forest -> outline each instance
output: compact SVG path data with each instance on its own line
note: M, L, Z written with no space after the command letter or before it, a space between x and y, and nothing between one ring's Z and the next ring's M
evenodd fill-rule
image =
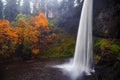
M75 0L0 0L0 80L68 80L68 78L62 78L59 72L55 72L56 70L49 69L44 67L42 72L41 70L43 66L50 64L55 64L62 63L68 59L73 57L74 55L75 49L78 30L80 18L81 13L83 4L80 0L76 0L77 4L77 6L75 6ZM120 80L120 1L118 0L93 0L93 26L92 30L93 40L92 39L93 45L93 57L95 69L96 72L90 77L83 78L86 80ZM33 70L31 66L34 66L36 70ZM41 72L37 74L37 71ZM55 73L59 75L59 77L58 77ZM23 73L27 73L23 75L22 76ZM37 70L37 68L41 68L39 69ZM55 75L54 77L51 75Z

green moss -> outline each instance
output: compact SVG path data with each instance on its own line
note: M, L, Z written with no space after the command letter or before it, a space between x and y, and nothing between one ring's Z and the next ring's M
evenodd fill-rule
M107 43L108 43L108 40L106 39L100 38L102 39L97 40L95 44L95 47L98 47Z
M95 37L94 42L94 48L95 54L99 54L96 52L100 52L101 56L104 56L106 54L111 54L117 57L115 58L119 60L120 60L120 44L119 40L115 39L108 39L102 38L98 38L96 39ZM95 56L95 59L99 58L97 57L99 56ZM102 53L102 54L101 55L101 53Z
M114 53L120 53L120 46L116 44L112 44L111 46L110 44L110 50Z
M94 60L95 60L99 61L101 57L98 55L94 55Z
M111 44L110 47L110 49L111 53L115 54L117 59L120 60L120 45L115 44Z

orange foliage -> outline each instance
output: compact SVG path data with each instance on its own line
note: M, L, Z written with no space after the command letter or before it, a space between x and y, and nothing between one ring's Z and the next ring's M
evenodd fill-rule
M15 28L16 32L17 30L18 38L18 43L21 44L22 44L23 40L23 28L19 27Z
M30 24L23 18L19 18L17 22L17 26L16 24L15 27L19 27L24 28L30 26Z
M3 20L5 19L1 20L0 21L0 27L9 27L10 26L10 22L7 20Z
M33 48L32 51L32 53L36 55L39 54L40 50L39 52L39 49L37 49Z
M10 24L8 20L0 20L0 45L1 43L0 48L0 54L6 53L8 52L11 53L15 52L15 46L14 46L17 42L18 41L18 37L17 33L15 29L10 27ZM6 48L8 49L3 49ZM5 52L6 50L7 52Z
M30 44L34 44L38 42L38 37L40 33L39 32L37 28L33 27L27 23L28 23L21 19L21 21L18 24L21 24L21 25L19 25L20 27L17 27L16 30L19 37L19 40L18 41L19 41L19 44L20 44L25 41L29 42ZM21 23L22 23L22 24Z
M16 32L17 30L18 38L18 47L19 45L24 45L24 46L25 47L26 46L26 47L30 47L33 54L35 54L35 55L39 53L39 49L36 48L38 48L37 44L38 45L39 38L38 38L40 34L39 29L30 25L27 21L22 18L20 18L17 23L17 27L15 27ZM25 45L23 44L27 43L26 42L30 45L28 46Z
M38 16L35 16L35 17L31 19L31 24L36 27L38 28L43 27L47 28L48 30L48 21L45 15L43 14L45 13L40 12Z
M26 47L30 47L31 51L31 53L35 54L36 55L40 53L40 50L44 49L47 45L47 43L48 43L55 39L56 38L56 34L52 33L54 34L44 34L50 31L50 29L48 27L48 21L45 15L41 12L40 11L39 15L32 18L31 18L30 22L29 19L27 22L24 18L20 18L11 26L15 26L13 27L10 26L10 22L7 20L0 20L0 53L14 53L16 48L19 46L23 45L24 48L26 46ZM27 42L29 45L24 45ZM7 49L2 50L2 48L6 48ZM4 50L5 50L8 52L4 52Z
M27 27L24 29L24 38L27 37L29 42L29 43L34 44L38 42L38 38L39 34L38 30L31 26Z
M18 40L18 36L16 30L15 29L10 27L10 24L8 20L0 20L0 43L4 44L8 42L16 42Z

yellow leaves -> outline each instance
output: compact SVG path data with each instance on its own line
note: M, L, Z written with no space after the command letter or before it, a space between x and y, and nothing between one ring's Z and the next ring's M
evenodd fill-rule
M32 51L32 53L36 55L39 54L40 50L39 52L39 49L33 48Z
M15 29L10 27L10 24L8 20L0 20L0 43L14 42L16 42L18 40L18 36L16 30Z
M29 42L31 44L36 44L38 41L39 31L35 28L31 26L27 26L29 27L20 28L16 28L17 30L17 31L19 38L19 44L20 44L25 41Z
M14 45L13 47L13 42L15 46L16 44L18 40L18 36L17 32L14 28L10 27L10 24L8 20L0 20L0 43L1 45L0 46L3 48L0 49L0 53L4 53L2 54L6 53L5 54L9 52L10 53L16 52L15 51L15 47Z
M58 36L54 33L52 33L52 34L46 37L46 38L48 42L51 42Z
M48 28L48 21L45 15L41 12L40 11L39 15L32 18L31 19L31 20L23 18L17 18L17 21L13 22L11 26L10 27L10 22L7 20L0 20L0 45L1 43L0 47L4 45L4 43L6 47L7 45L9 49L10 50L6 52L9 53L14 53L16 50L16 48L22 45L23 45L23 49L27 47L30 47L30 50L28 51L32 51L29 53L32 53L36 55L40 53L40 50L44 49L47 45L48 42L52 42L53 38L54 40L56 36L56 34L52 33L54 34L47 34L49 33L51 29ZM0 48L0 53L2 53L2 51ZM25 44L26 43L28 44Z
M109 46L111 43L111 41L105 39L101 40L101 42L100 49L102 50L106 50Z
M38 41L38 37L40 33L37 28L32 26L23 18L19 18L17 22L17 27L15 28L17 32L19 38L18 39L18 43L21 44L25 41L26 41L30 44L32 44L32 45L37 43Z
M17 24L18 24L17 27L24 27L22 28L30 26L27 21L23 18L19 18Z
M10 26L10 22L7 20L3 20L5 19L1 20L0 21L0 27L9 27Z
M17 33L18 37L18 44L22 44L23 40L23 34L24 30L23 32L24 29L20 27L16 27L15 29Z
M27 35L29 43L34 44L38 42L39 31L33 27L31 25L30 27L26 27L24 30L24 37L26 37Z
M7 34L9 36L9 40L15 42L18 40L18 36L16 30L13 28L9 27L9 31L8 29Z
M48 21L45 15L41 12L40 12L38 16L35 16L35 17L31 19L31 24L36 27L38 28L43 27L47 29L48 29Z

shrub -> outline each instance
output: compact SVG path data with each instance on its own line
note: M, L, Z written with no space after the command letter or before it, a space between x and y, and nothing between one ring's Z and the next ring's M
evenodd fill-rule
M49 44L49 48L47 50L43 51L43 54L41 56L46 58L51 57L69 57L73 56L74 52L75 45L75 41L73 37L65 34L61 34L57 35L56 41L55 39L54 42L55 43Z

